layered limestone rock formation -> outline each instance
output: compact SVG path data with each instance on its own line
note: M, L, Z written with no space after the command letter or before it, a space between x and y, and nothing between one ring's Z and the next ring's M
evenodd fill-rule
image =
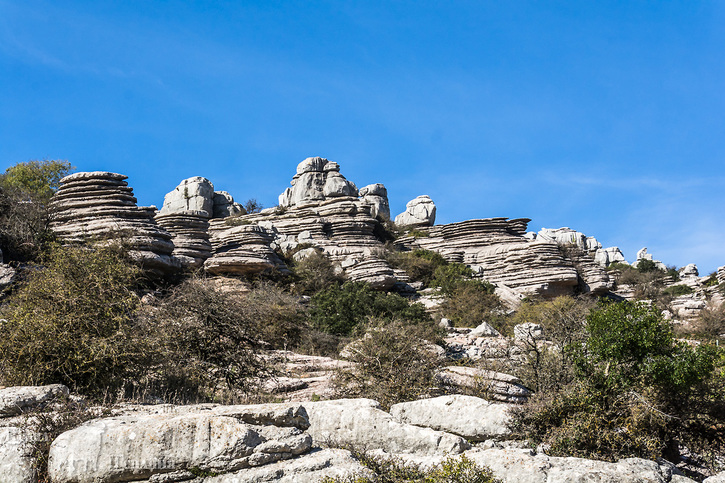
M223 220L210 220L210 238L213 249L213 255L203 263L206 271L212 274L229 274L248 275L270 270L278 270L283 273L289 272L286 266L272 248L275 237L274 232L263 226L253 224L237 218L228 218L235 223L227 223Z
M209 229L208 212L202 211L185 210L187 211L172 212L164 214L160 213L156 215L155 219L158 224L172 235L172 241L174 245L173 255L185 266L191 268L198 268L202 266L205 260L211 256L212 246L209 240Z
M578 282L577 272L572 263L564 258L556 243L547 241L531 241L524 236L529 219L490 218L465 221L431 227L424 232L426 236L401 238L396 242L411 249L421 248L438 252L451 262L463 263L469 266L482 278L492 283L499 284L525 294L535 294L551 296L571 293Z
M197 212L205 212L207 218L221 218L238 215L244 213L244 209L240 204L235 202L232 196L225 191L215 191L212 183L207 178L196 176L184 180L173 190L165 195L163 207L160 212L162 215L192 211Z
M717 272L717 276L719 283L725 283L725 266L720 266L722 267L719 267Z
M418 226L431 226L435 224L436 210L436 206L429 196L425 195L421 195L410 201L406 205L406 210L395 217L395 221L396 225L413 227Z
M175 189L165 195L163 207L156 217L157 222L172 234L175 247L173 254L187 268L200 268L211 255L212 249L209 232L209 219L236 216L244 213L243 207L234 201L233 197L225 191L215 191L212 183L206 178L197 176L183 180Z
M297 167L297 171L291 182L292 187L285 190L279 197L279 206L290 207L313 202L319 202L330 198L345 197L358 197L358 188L339 173L340 169L339 164L320 157L312 157L304 159Z
M377 215L383 214L387 205L387 193L383 185L372 185L366 188L360 198L357 188L340 174L338 165L323 158L307 158L299 164L290 188L280 195L280 207L227 220L212 220L210 225L211 239L214 249L213 256L204 263L210 273L251 273L274 268L284 271L286 267L274 251L289 252L303 245L320 249L343 269L350 279L369 282L377 289L390 289L396 281L392 268L377 255L383 245L373 233L378 224L371 211L377 209Z
M561 246L574 246L587 253L591 256L598 265L605 268L614 263L627 263L620 249L616 247L603 248L601 243L594 237L587 236L583 233L574 230L566 227L555 229L542 228L538 233L530 232L530 238L538 240L546 240L555 242Z
M174 246L171 240L171 234L158 226L154 220L154 208L138 207L131 187L128 186L125 175L114 173L97 171L75 173L62 179L60 187L50 201L51 222L50 227L63 243L104 242L110 239L119 240L128 245L131 256L150 272L162 274L179 269L181 264L172 254Z
M377 183L363 187L359 191L359 196L362 202L370 206L371 217L387 220L390 219L390 211L387 193L387 190L383 184Z

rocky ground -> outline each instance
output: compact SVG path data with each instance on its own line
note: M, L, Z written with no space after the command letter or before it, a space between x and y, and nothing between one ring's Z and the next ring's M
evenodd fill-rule
M613 463L576 458L554 457L507 439L506 423L511 404L493 403L472 396L452 395L394 405L389 412L383 411L376 402L368 399L353 399L228 406L208 404L186 406L162 405L124 405L106 410L104 415L86 422L55 437L50 446L48 472L52 482L107 482L130 481L167 482L316 482L325 476L363 474L367 471L347 448L362 448L373 453L398 457L403 461L423 467L430 467L451 456L465 455L472 462L490 467L503 482L681 482L694 481L681 475L671 463L632 458ZM59 395L67 395L67 387L55 385L38 387L16 387L0 389L0 414L4 416L0 428L0 474L3 482L34 482L33 442L44 438L26 424L35 409L53 403ZM724 481L725 473L704 480L709 483Z

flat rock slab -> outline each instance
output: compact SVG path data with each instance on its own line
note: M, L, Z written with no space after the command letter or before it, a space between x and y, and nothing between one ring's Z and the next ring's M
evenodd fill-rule
M266 482L289 483L318 483L322 478L327 477L333 478L338 477L343 478L355 475L372 474L359 461L352 457L349 451L340 449L323 449L289 460L218 476L204 479L204 483L232 483L249 482L259 483Z
M564 482L571 483L665 483L677 481L682 483L695 481L678 475L673 475L671 468L660 465L653 461L636 458L623 459L615 463L571 457L554 457L543 454L535 454L530 450L506 448L506 449L493 448L484 450L476 449L466 452L466 456L475 463L487 466L492 469L496 477L507 483L517 483L521 482L540 483Z
M328 444L369 449L380 449L389 453L452 454L458 454L469 448L470 444L462 437L441 431L416 426L399 422L388 413L379 408L379 403L369 399L341 399L339 400L304 403L309 417L310 425L309 432L316 444L324 445Z
M390 414L399 422L452 433L473 441L481 441L510 434L507 424L510 420L510 404L493 403L477 397L462 395L451 395L402 403L391 406Z
M62 434L51 445L48 468L51 480L57 483L91 483L141 480L160 474L197 468L201 471L228 472L275 462L308 452L311 447L311 437L297 428L249 425L229 416L193 413L179 415L159 414L97 419Z
M0 430L0 480L4 483L32 483L36 481L34 476L33 461L30 443L38 436L34 433L20 428L12 427L2 427Z
M22 413L39 407L59 396L68 395L69 391L67 387L61 384L53 384L44 386L17 386L0 389L0 417L6 417L18 415Z

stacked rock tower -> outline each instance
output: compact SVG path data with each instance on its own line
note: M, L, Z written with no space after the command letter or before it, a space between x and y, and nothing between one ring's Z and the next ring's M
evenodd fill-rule
M133 194L133 190L126 181L127 176L110 172L96 171L75 173L61 179L61 186L53 196L50 203L51 219L50 227L64 244L95 242L102 243L112 239L126 243L130 250L130 255L149 272L163 274L180 269L180 261L172 256L174 245L168 232L158 226L154 220L155 208L137 207L137 201Z

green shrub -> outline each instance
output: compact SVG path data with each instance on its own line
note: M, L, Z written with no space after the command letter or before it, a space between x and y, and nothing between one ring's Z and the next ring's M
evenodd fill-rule
M714 272L709 275L709 278L702 284L706 287L712 287L717 286L720 284L719 283L716 272Z
M389 294L373 290L370 285L363 282L347 282L340 286L333 285L315 294L311 300L311 307L309 313L311 325L324 332L339 335L349 335L355 332L356 328L371 317L381 318L387 320L400 319L412 321L423 321L431 319L421 304L411 304L404 298L396 294Z
M404 270L412 282L422 282L426 287L430 285L433 280L437 268L446 265L448 263L439 253L421 249L407 252L393 251L387 252L385 259L395 268Z
M68 161L56 160L33 161L19 163L14 166L7 168L4 174L0 176L0 186L3 190L20 192L25 200L31 200L43 204L47 202L60 185L60 180L75 169Z
M312 295L333 285L338 285L342 283L344 279L342 275L338 272L328 256L319 249L301 260L290 263L293 274L293 282L291 289L294 293L308 295Z
M387 408L396 403L416 399L421 396L430 394L436 387L435 372L441 364L433 344L428 340L435 340L439 335L439 330L432 321L426 323L412 324L399 321L390 322L378 320L374 320L367 325L368 329L364 336L348 345L349 359L356 363L354 367L342 369L335 374L335 384L337 395L344 397L363 397L377 400L383 407Z
M637 261L637 265L636 269L641 273L645 273L657 271L661 271L657 266L657 265L653 260L645 259L641 259Z
M0 379L6 385L39 385L62 382L78 393L101 397L107 390L112 393L122 385L125 379L135 377L151 352L143 337L139 337L135 317L139 300L132 288L139 282L140 270L126 260L119 249L108 246L96 250L54 246L43 259L44 267L32 271L28 282L9 297L0 315L3 320L0 326Z
M162 389L173 392L181 399L215 400L220 396L216 390L220 382L224 382L229 392L249 392L258 378L268 373L267 364L257 354L263 344L262 337L271 330L265 326L274 321L279 311L288 316L290 309L277 302L282 295L268 289L253 294L248 297L231 297L203 278L192 278L173 288L168 296L162 300L159 309L150 316L156 328L152 336L155 343L163 347L163 357L160 362L161 386L157 391Z
M663 294L673 297L676 297L684 295L692 294L694 291L690 286L682 284L673 285L664 289Z
M321 480L322 483L495 483L501 481L496 479L490 469L478 465L463 455L459 457L449 457L439 464L428 470L422 470L397 458L391 457L383 457L360 451L352 450L353 456L372 472L374 476L355 475L355 476L334 478L326 477Z
M60 179L71 172L72 168L67 161L30 161L26 163L20 163L7 169L0 177L0 248L9 260L22 261L34 260L42 251L45 245L53 240L53 236L48 227L49 221L47 207L48 201L59 185Z
M570 353L576 370L574 380L560 389L541 392L514 417L516 430L529 436L535 443L544 442L550 445L552 454L594 457L611 460L629 456L675 458L679 443L694 449L725 443L722 432L712 430L725 424L723 377L715 368L723 361L723 351L705 344L693 348L675 340L671 329L656 308L640 303L605 304L588 313L583 342L576 342L562 349Z
M501 300L495 293L495 289L491 283L474 280L454 280L446 282L446 297L438 309L440 315L449 319L457 326L470 327L479 326L484 320L498 329L506 333L506 329L503 325L503 318L498 313L502 306Z
M533 340L523 341L526 358L521 365L517 374L523 381L525 385L537 391L550 391L560 389L574 379L574 362L571 351L563 349L582 342L585 337L585 319L595 303L590 298L562 296L552 300L540 301L528 301L522 304L509 321L510 326L526 323L534 323L542 326L547 340L553 342L553 346L542 345Z

